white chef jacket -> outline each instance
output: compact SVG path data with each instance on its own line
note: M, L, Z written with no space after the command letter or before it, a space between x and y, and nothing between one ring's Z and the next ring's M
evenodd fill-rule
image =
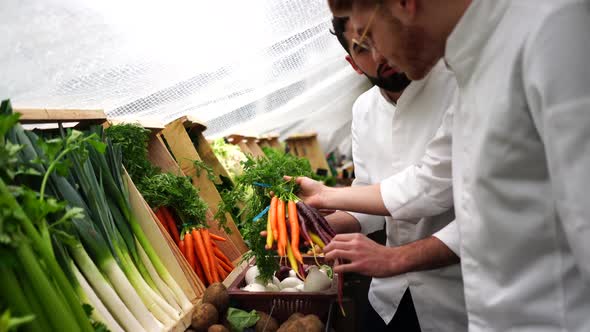
M590 2L581 0L524 0L516 1L494 0L474 0L447 41L445 59L457 77L460 93L460 102L454 117L453 152L453 169L455 208L461 239L461 258L470 331L590 331L590 84Z
M388 246L397 246L428 237L443 229L437 236L444 242L452 243L448 246L458 248L458 231L452 227L445 228L454 218L452 210L452 199L450 130L446 130L436 141L441 147L440 164L444 169L440 178L433 176L430 182L425 176L420 179L415 177L429 145L442 123L452 121L452 113L445 115L456 89L456 82L450 73L441 61L424 80L411 82L398 100L397 108L384 97L378 87L374 87L359 97L353 107L352 144L356 178L352 185L366 185L378 183L395 174L394 178L414 178L414 182L404 179L399 181L406 187L413 187L408 191L414 191L416 186L429 187L433 193L437 193L440 203L419 215L428 218L400 219L394 220L390 217L374 216L356 213L350 213L359 221L363 233L370 233L386 227ZM453 332L465 331L467 326L460 267L457 265L430 271L416 272L389 278L373 278L369 292L369 302L386 323L390 322L406 289L410 287L413 300L422 331Z

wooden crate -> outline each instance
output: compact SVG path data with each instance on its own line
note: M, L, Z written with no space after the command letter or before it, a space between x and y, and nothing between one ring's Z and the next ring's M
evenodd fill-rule
M185 116L167 124L158 137L169 149L171 154L177 162L183 173L193 179L193 183L200 191L200 195L209 206L211 212L208 216L207 222L211 226L212 230L218 230L220 235L225 235L230 241L226 241L227 251L224 252L228 257L232 261L238 258L248 250L248 249L235 223L230 215L226 213L227 225L232 234L227 234L220 229L218 222L212 217L218 210L218 206L221 201L221 197L214 183L208 178L207 173L203 171L199 175L193 161L198 160L202 160L194 146L185 128L185 124L188 120ZM229 247L233 245L233 249Z
M316 133L311 133L307 134L303 134L293 135L287 138L286 141L290 153L297 156L307 158L311 165L312 169L316 172L320 169L326 170L328 173L330 170L325 155L318 142Z
M187 264L179 250L167 233L162 229L160 224L154 220L155 216L129 177L125 173L124 177L129 189L129 197L132 210L144 232L166 268L193 304L197 303L204 290L204 286L190 267L186 269ZM56 128L61 124L67 127L74 127L78 129L85 129L92 125L101 125L106 128L110 125L105 114L102 110L37 109L17 108L13 111L21 115L21 122L29 128L52 130ZM190 325L193 311L194 307L182 316L168 331L173 332L185 331Z
M245 136L237 134L233 134L225 138L230 143L239 146L241 150L244 154L248 154L257 157L264 156L264 153L260 147L257 143L257 138L252 136Z
M258 144L258 138L253 136L245 136L244 139L246 143L246 144L252 153L255 157L261 157L265 156L264 152Z
M258 139L258 145L261 147L268 147L280 150L285 150L279 141L279 135L275 134L268 134L266 135L260 136Z
M223 182L222 177L227 179L233 183L233 180L225 168L221 163L215 154L210 144L204 136L204 132L207 128L204 124L187 116L187 120L184 124L189 135L198 154L205 163L212 168L215 176L215 183L220 184Z

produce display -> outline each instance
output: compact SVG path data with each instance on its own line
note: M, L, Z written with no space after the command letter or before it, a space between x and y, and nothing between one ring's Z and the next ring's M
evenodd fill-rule
M198 189L194 187L189 177L168 173L163 173L149 162L147 147L149 136L149 131L134 124L113 125L105 130L107 137L123 150L123 163L145 199L154 210L164 229L166 229L202 282L207 285L224 280L234 268L233 264L216 245L215 241L226 241L226 239L210 233L206 221L207 204L200 198Z
M244 257L247 259L252 257L256 258L256 267L260 285L254 284L246 286L249 291L261 291L272 283L274 275L279 269L281 261L287 261L300 281L306 280L306 272L303 266L302 248L309 247L315 258L316 254L315 245L323 248L336 234L321 214L298 199L296 195L298 189L294 179L288 181L284 180L284 175L314 177L308 160L271 149L267 156L255 158L250 155L244 164L244 173L236 178L234 190L222 193L223 200L217 217L222 218L222 214L241 204L242 234L251 251ZM339 300L341 302L343 278L338 278ZM267 237L261 237L261 232L265 232ZM280 259L276 259L277 254Z
M10 102L4 101L0 107L0 213L0 309L11 324L20 324L32 331L164 331L175 325L183 314L190 311L193 306L176 281L168 271L140 226L130 205L124 174L120 147L105 139L101 126L85 132L74 130L37 134L25 130L18 122L19 116L12 113Z

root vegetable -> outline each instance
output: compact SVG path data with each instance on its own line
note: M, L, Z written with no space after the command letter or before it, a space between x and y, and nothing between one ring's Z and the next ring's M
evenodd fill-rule
M288 288L293 288L303 283L300 279L293 277L288 277L290 278L285 278L282 282L281 280L280 287L281 289Z
M258 332L275 332L278 330L279 326L278 322L273 318L264 312L258 311L257 312L260 318L256 324L255 327L255 331Z
M206 331L210 326L215 324L218 322L219 316L218 312L214 305L210 303L203 303L198 306L193 316L191 327L198 332L202 332Z
M220 324L216 324L209 327L207 332L229 332L228 328Z
M224 313L229 306L229 296L226 287L221 283L214 283L207 288L204 292L202 302L205 303L211 303L217 309L218 313Z
M252 283L243 288L242 289L242 290L250 292L264 292L266 291L266 287L260 284L256 283Z

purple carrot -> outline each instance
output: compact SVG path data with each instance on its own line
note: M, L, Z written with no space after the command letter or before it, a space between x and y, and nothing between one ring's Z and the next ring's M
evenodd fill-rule
M305 206L302 202L298 202L296 207L299 207L299 212L303 217L309 221L311 225L315 230L318 235L322 241L326 244L330 243L331 237L327 236L328 235L322 228L319 224L316 217L310 210L305 208Z
M317 209L310 207L311 212L316 216L319 222L319 223L324 229L331 237L334 237L336 234L323 215L321 215Z
M330 238L333 238L336 234L327 221L319 212L318 210L302 202L302 207L310 212L315 218L314 218L320 226L324 229L326 233L330 235Z
M299 204L297 202L296 206L298 211L299 222L301 227L300 228L301 234L305 240L306 241L311 245L313 245L313 243L307 229L307 217L306 219L302 213L301 213Z

